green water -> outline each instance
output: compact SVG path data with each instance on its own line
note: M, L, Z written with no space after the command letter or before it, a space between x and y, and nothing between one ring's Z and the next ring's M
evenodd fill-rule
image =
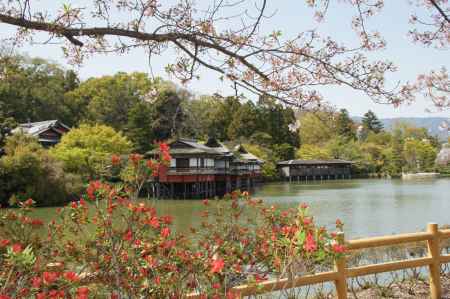
M332 227L337 217L345 223L346 236L351 238L358 237L382 235L423 230L428 222L436 222L441 225L450 223L450 178L441 179L414 181L388 180L373 179L369 180L350 180L328 181L312 183L276 183L264 184L255 190L254 196L262 199L268 204L283 207L295 206L302 202L308 203L311 207L311 211L319 224ZM175 224L177 230L184 230L199 223L200 219L199 215L203 207L201 201L195 200L152 200L150 204L154 204L160 214L169 214L173 216ZM41 208L36 211L36 215L45 219L50 219L55 212L55 208Z

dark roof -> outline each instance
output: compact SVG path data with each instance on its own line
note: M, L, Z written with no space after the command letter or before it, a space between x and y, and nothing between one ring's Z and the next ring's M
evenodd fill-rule
M233 158L232 162L241 163L264 163L259 158L252 154L247 152L242 146L236 147L233 152L229 148L219 141L210 139L206 144L201 143L193 139L179 138L169 144L170 148L170 155L212 155L222 157ZM157 150L148 151L146 155L152 155L156 154ZM211 146L206 146L209 144Z
M57 120L50 120L46 121L25 123L20 124L17 128L13 130L13 134L14 133L21 131L25 133L33 136L37 136L41 133L51 128L57 127L58 125L68 130L70 129L70 128L59 121Z
M328 160L291 160L278 162L277 165L308 165L335 164L352 164L355 162L345 160L337 159L332 159Z

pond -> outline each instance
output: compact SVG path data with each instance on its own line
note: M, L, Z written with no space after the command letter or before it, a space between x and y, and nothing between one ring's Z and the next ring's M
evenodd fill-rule
M362 179L299 183L278 182L260 185L255 191L254 197L262 198L267 204L288 207L296 206L300 203L305 202L311 206L311 212L319 224L332 227L337 218L341 219L345 225L346 238L364 237L397 233L413 232L423 230L428 222L436 222L440 225L450 224L450 178L437 179L410 181L374 179ZM202 202L198 200L152 200L159 213L174 215L175 225L178 230L184 230L199 223L200 219L199 215L203 207ZM48 219L54 214L56 208L41 208L36 211L36 216Z

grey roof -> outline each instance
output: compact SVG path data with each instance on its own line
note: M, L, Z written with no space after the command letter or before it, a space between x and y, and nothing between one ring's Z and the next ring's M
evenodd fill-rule
M246 151L242 148L236 148L233 152L226 146L223 143L217 142L217 146L213 147L209 147L204 144L192 139L180 138L169 144L174 144L179 142L184 144L188 146L182 148L170 147L170 155L185 155L206 154L230 158L233 157L233 162L240 163L247 163L252 162L263 163L263 161L254 155ZM152 150L146 154L154 154L158 151Z
M63 127L67 129L71 129L70 128L57 120L49 120L47 121L35 122L29 123L25 123L19 124L19 126L12 131L13 133L22 132L29 135L36 136L50 128L54 127L58 124Z
M298 159L300 160L290 160L278 162L277 165L308 165L327 164L352 164L355 162L339 159L319 160L302 160Z

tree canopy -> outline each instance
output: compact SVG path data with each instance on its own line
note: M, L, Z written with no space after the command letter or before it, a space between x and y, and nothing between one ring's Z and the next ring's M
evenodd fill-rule
M447 96L449 89L447 69L443 68L418 76L416 84L404 83L395 88L390 88L386 82L387 75L397 70L393 61L370 59L370 52L385 48L386 44L380 33L371 29L370 18L383 10L383 0L342 1L350 6L339 6L339 10L350 7L354 16L349 22L360 40L359 46L348 46L345 42L321 35L320 30L307 28L292 37L286 37L276 28L267 33L262 28L265 23L270 21L266 0L261 0L256 4L245 1L215 1L207 5L190 1L141 1L137 0L117 1L87 1L81 6L75 1L66 1L62 4L46 7L27 0L11 1L1 0L0 5L0 22L17 27L17 32L13 37L15 43L32 42L35 34L39 32L48 34L48 42L61 43L64 53L72 62L81 63L83 59L97 53L124 53L136 48L144 48L151 57L173 49L176 55L166 67L166 71L184 83L197 77L200 67L215 71L222 78L229 80L239 87L301 107L317 106L323 99L317 86L347 86L365 93L376 102L399 103L413 100L416 94L421 92L432 99L436 106L445 109L449 107ZM448 46L450 22L448 16L447 0L414 1L410 34L413 42L444 48ZM330 0L309 1L305 4L315 10L316 17L319 21L327 17Z

